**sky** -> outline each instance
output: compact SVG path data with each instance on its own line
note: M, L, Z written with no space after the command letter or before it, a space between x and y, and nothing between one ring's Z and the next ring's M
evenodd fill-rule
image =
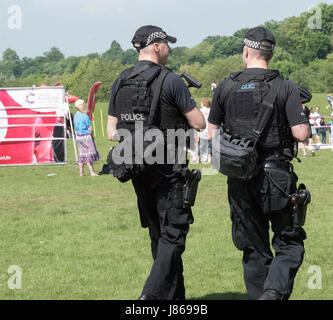
M150 24L160 26L169 34L176 37L178 41L174 46L180 46L193 47L209 36L220 35L230 36L237 30L247 27L254 27L270 20L280 21L291 16L297 16L320 3L333 4L333 0L254 0L250 1L242 0L162 0L18 0L1 0L0 7L0 55L7 48L15 49L20 58L40 56L52 47L57 47L66 57L86 55L90 53L102 53L108 50L112 41L116 40L124 50L131 48L131 40L135 32L140 26Z

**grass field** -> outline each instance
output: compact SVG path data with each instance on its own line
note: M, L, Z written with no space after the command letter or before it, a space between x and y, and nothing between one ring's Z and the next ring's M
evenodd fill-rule
M131 183L121 184L111 176L79 177L79 170L75 163L72 141L68 139L68 166L54 166L0 167L0 194L1 221L0 228L0 299L137 299L150 270L152 262L148 232L140 227L135 195ZM193 210L195 221L188 234L186 251L183 255L185 283L188 299L247 299L242 276L241 254L234 246L231 239L231 224L227 199L226 178L220 174L203 176L195 206ZM309 207L305 229L308 237L305 243L306 252L304 262L298 273L291 299L333 299L333 279L332 242L333 215L332 197L333 181L332 177L333 159L333 150L319 150L314 158L306 158L300 163L294 162L300 182L304 182L312 193L312 201ZM102 158L95 166L97 172L101 170L111 144L102 134L99 110L103 110L104 126L106 126L107 104L98 104L96 108L96 143ZM11 290L8 285L11 275L7 269L14 264L22 269L22 289ZM310 273L312 265L321 267L321 289L310 289L309 284L314 274ZM314 96L320 106L326 106L325 94Z

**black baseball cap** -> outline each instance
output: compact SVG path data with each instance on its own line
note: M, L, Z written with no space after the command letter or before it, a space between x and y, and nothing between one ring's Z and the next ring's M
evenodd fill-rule
M139 28L135 33L133 37L132 42L133 45L138 51L155 42L163 40L169 42L174 43L178 40L174 37L170 36L164 31L159 27L151 25L147 25Z
M274 36L267 28L261 27L257 27L248 31L245 36L244 43L247 47L267 52L273 52L274 50L275 44L275 40ZM263 45L262 43L263 41L268 42Z

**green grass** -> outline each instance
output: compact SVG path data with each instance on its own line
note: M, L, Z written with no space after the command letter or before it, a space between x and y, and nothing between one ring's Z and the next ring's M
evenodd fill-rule
M136 203L136 198L131 183L121 184L111 176L89 177L79 177L79 170L75 163L72 141L68 140L68 166L58 166L0 167L1 186L0 191L0 299L136 299L140 293L152 263L148 231L141 228ZM183 255L185 283L188 299L246 299L242 272L241 253L234 246L231 239L231 224L227 199L226 177L219 175L204 175L199 187L199 192L193 212L195 220L187 237L187 246ZM300 182L305 182L312 194L312 201L309 207L305 228L308 238L305 242L306 252L304 262L296 278L292 299L333 299L332 222L333 209L331 204L333 183L332 177L333 155L332 150L319 150L314 158L307 158L299 164L294 162ZM107 104L98 104L95 114L96 128L96 143L102 158L95 166L97 173L101 170L111 143L102 134L99 109L103 110L104 122L106 126ZM9 290L7 283L9 278L8 267L16 264L22 268L22 290ZM307 273L311 265L320 265L322 273L322 290L312 290L307 287L311 274Z

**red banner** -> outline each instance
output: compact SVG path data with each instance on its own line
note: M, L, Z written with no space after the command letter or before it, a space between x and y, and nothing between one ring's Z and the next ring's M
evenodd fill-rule
M49 87L47 88L22 88L0 89L0 165L44 164L61 163L65 161L65 150L66 128L64 119L66 116L67 105L65 101L65 96L64 89L60 87L55 88Z

